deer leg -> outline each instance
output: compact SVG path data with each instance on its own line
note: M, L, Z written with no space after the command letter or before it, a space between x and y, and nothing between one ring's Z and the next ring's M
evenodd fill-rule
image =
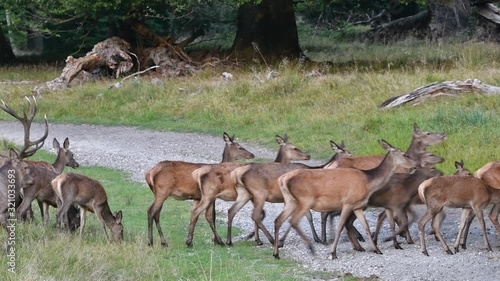
M201 212L205 211L212 202L215 202L215 198L211 199L213 198L208 199L208 194L207 196L203 195L202 198L192 211L190 222L189 226L188 235L186 239L186 245L190 248L193 246L192 241L194 233L195 226L197 222L198 218L201 213Z
M427 256L429 256L429 255L426 248L425 235L425 226L429 220L431 220L433 216L431 209L428 208L425 213L421 218L419 221L418 225L419 231L419 235L421 243L421 249L423 254Z
M405 208L405 213L403 214L401 222L404 225L403 230L405 233L405 237L408 244L414 244L414 242L412 239L409 229L409 225L414 222L414 221L416 217L415 211L410 207L412 206L407 206L407 208Z
M494 204L490 212L489 217L490 220L495 227L499 235L500 235L500 225L498 219L500 211L500 204Z
M472 211L470 208L463 208L461 214L459 230L454 244L454 249L455 253L458 253L459 249L459 246L462 236L463 238L464 232L468 227L467 226L467 221L469 216Z
M453 254L449 247L445 241L440 230L440 226L442 221L442 219L437 219L437 216L443 211L441 210L434 218L432 222L432 227L434 231L435 235L440 242L443 248L447 254Z
M396 249L402 249L402 248L397 240L397 236L395 228L395 221L393 211L389 209L385 209L385 212L389 220L390 228L392 236L393 245L395 248Z
M492 251L492 249L489 243L485 225L484 217L483 212L483 208L474 206L472 206L472 207L477 218L479 222L481 229L483 233L484 247L485 247L487 251Z
M464 232L460 238L460 242L461 248L465 250L467 247L466 248L466 243L469 232L470 226L475 216L474 212L470 212L467 218L466 217L466 222Z
M337 228L334 240L332 247L331 256L332 259L337 259L336 251L338 243L339 243L341 233L345 225L348 218L351 214L352 210L352 206L345 205L344 206L339 217Z
M291 214L291 218L289 222L290 224L301 238L307 245L312 255L314 255L315 254L313 245L309 239L302 230L299 225L299 223L302 217L308 213L310 214L310 208L306 206L301 207L297 209Z
M313 219L311 211L309 209L309 211L305 213L305 215L309 223L313 237L314 241L317 243L322 243L322 241L318 236L315 229L313 222Z
M213 240L215 244L223 246L224 245L225 245L222 239L219 235L216 230L215 219L216 216L215 211L215 201L212 201L207 208L205 212L205 217L214 235L214 236Z
M274 242L274 248L273 255L276 259L280 259L279 254L279 231L284 221L286 221L291 214L294 210L296 205L292 202L287 202L289 203L285 203L284 209L282 211L275 220L274 225L275 223L275 230L274 237L275 235Z
M149 239L148 245L151 246L153 245L153 233L152 235L153 227L153 219L154 219L160 238L162 247L163 246L167 248L168 244L163 234L160 223L160 216L162 208L164 201L168 198L168 194L167 196L161 196L155 197L153 203L148 210L147 215L148 213L148 241Z
M348 233L348 237L353 247L353 250L363 252L366 250L361 246L362 245L358 242L360 241L358 235L360 235L358 231L354 226L353 224L356 218L356 216L352 213L351 213L348 218L346 222L345 227Z
M377 222L375 230L372 235L372 237L375 243L377 243L379 233L384 220L386 218L386 214L387 210L381 212L380 213L377 219Z
M275 242L272 236L262 222L262 218L263 208L265 202L265 198L264 200L259 200L259 198L254 197L254 208L252 214L252 218L257 225L259 229L263 231L264 234L267 238L271 244L274 244ZM255 241L257 245L261 245L263 244L260 239L258 233L257 229L255 235Z
M327 223L328 219L330 216L330 212L322 212L321 215L321 239L323 244L326 245L327 243L327 233L326 235Z
M46 202L42 202L41 205L42 203L43 224L46 228L49 222L49 206ZM40 201L38 202L40 205Z
M68 226L64 220L64 216L65 217L68 210L70 206L70 204L61 204L60 208L59 206L59 212L58 210L56 221L59 226L61 225L61 221L63 223L65 227L69 227Z
M85 227L85 223L86 209L83 207L81 207L80 210L80 237L84 236L83 235L84 227Z
M238 194L236 200L233 204L228 211L228 223L227 238L227 242L226 240L227 245L232 246L232 235L231 233L233 220L235 216L241 208L247 204L251 197L249 193L245 190L244 192L242 188L237 189Z
M35 191L33 188L24 188L24 197L21 204L18 209L17 211L18 213L18 217L22 219L26 218L28 210L30 210L32 201L34 200L36 196Z
M365 216L364 213L363 209L358 209L354 210L354 213L364 228L368 236L369 241L375 253L379 254L383 254L382 253L374 242L372 236L371 238L371 234L370 229Z

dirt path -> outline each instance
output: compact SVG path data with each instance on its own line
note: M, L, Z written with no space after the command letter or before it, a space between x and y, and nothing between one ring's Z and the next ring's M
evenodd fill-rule
M390 242L380 243L380 248L384 255L372 254L368 242L362 243L367 252L353 252L348 242L342 240L337 251L339 259L334 261L327 259L330 246L315 245L316 255L312 256L298 237L292 232L281 254L282 258L292 258L298 260L303 266L313 270L351 273L356 276L376 276L383 280L500 280L500 241L491 223L487 221L490 242L495 251L487 252L482 249L482 238L477 222L472 225L469 237L468 249L455 255L446 255L432 236L428 236L427 241L430 257L426 257L421 253L418 245L401 244L405 250L395 250ZM127 127L109 127L89 125L64 125L52 124L50 128L50 134L45 146L51 152L51 142L54 137L61 141L66 137L70 137L70 148L81 165L95 165L111 167L127 171L133 180L144 182L142 173L158 162L164 160L177 160L212 163L220 161L222 152L222 131L220 138L198 134L192 134L165 132L156 132ZM19 122L0 122L0 138L6 138L21 143L23 135ZM460 210L449 210L443 226L443 232L446 240L452 245L458 226L457 220ZM273 160L275 152L252 143L241 143L258 157ZM251 230L253 225L249 216L250 206L246 206L237 216L234 223L238 227ZM282 204L269 204L265 206L267 212L266 227L273 230L273 221L282 209ZM373 229L378 211L366 211L367 218ZM230 203L219 202L216 207L223 213L229 208ZM41 134L41 126L33 125L33 138ZM419 244L416 227L414 224L411 229L415 242ZM269 248L270 256L272 252L269 244L265 244L261 247ZM388 237L387 229L380 237ZM242 238L236 237L235 244ZM420 213L423 208L417 208ZM305 225L304 230L309 230Z

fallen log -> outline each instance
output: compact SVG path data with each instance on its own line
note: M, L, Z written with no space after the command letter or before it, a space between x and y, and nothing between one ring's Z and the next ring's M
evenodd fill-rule
M76 59L69 55L66 60L66 65L62 71L61 75L55 79L47 82L34 88L33 92L38 93L50 90L50 91L64 89L69 87L70 83L79 76L86 77L91 73L102 68L108 69L112 71L114 76L118 78L120 74L129 72L133 68L134 64L130 51L130 44L124 40L118 37L112 37L96 44L93 49L84 56Z
M466 93L479 93L489 95L500 95L500 87L486 84L477 79L468 79L463 81L451 81L437 82L418 88L411 92L390 98L379 105L380 108L391 108L406 104L416 105L429 98L433 98L439 96L457 96Z

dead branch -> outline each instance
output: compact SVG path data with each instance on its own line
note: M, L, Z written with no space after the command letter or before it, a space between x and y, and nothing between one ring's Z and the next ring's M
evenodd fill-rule
M426 99L441 96L456 96L467 93L479 93L489 95L500 95L500 87L485 84L477 79L468 79L463 81L451 81L437 82L418 88L411 92L388 99L378 106L381 108L391 108L406 104L416 105L422 102Z

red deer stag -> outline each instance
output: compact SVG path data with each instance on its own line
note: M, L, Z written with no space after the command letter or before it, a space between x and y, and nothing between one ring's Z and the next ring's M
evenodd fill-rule
M314 253L313 246L299 226L300 219L311 209L320 212L341 211L340 216L331 254L332 259L337 259L336 250L340 236L348 218L353 212L364 227L374 251L379 254L381 253L371 237L370 230L363 211L367 205L370 195L383 188L399 166L410 169L416 167L417 163L400 150L393 147L385 141L380 141L382 146L389 151L383 160L376 168L369 170L361 170L349 168L321 169L317 170L305 169L294 170L281 176L278 181L285 203L284 209L275 220L275 231L274 256L279 260L279 247L278 243L279 231L285 220L291 217L289 222L299 235L307 244L310 250Z
M79 174L69 173L65 173L54 178L51 184L53 190L58 198L59 206L59 211L57 215L57 224L60 225L67 213L70 207L74 204L80 205L80 237L82 237L86 219L86 212L89 211L95 213L104 230L107 240L110 241L106 228L106 226L109 228L115 241L123 241L122 210L114 214L112 213L108 204L107 196L104 188L98 181ZM69 230L70 226L66 225Z
M33 161L27 160L34 182L32 185L23 189L23 193L24 197L22 202L18 209L18 213L21 218L26 217L27 213L31 210L31 202L36 199L39 205L44 224L47 225L49 220L48 206L57 207L56 197L52 190L50 183L55 176L62 173L66 165L76 169L79 165L74 158L73 154L69 149L69 138L65 138L62 148L56 138L53 139L53 147L56 151L57 155L55 162L53 164L43 161ZM37 102L33 96L33 105L27 97L30 110L29 116L24 110L22 117L2 101L3 105L0 108L21 122L24 128L24 146L19 153L20 158L23 159L31 156L39 149L43 146L44 142L48 135L48 123L45 116L45 134L39 139L34 141L30 141L30 131L32 122L37 112ZM73 206L70 211L70 220L74 221L77 211Z
M323 168L343 157L350 156L350 152L346 149L343 141L340 146L330 140L331 148L336 152L332 158L323 166L313 167L298 163L291 164L263 163L252 164L235 169L231 174L234 183L236 183L237 199L228 211L228 224L227 241L228 245L232 245L231 229L233 220L238 211L247 203L252 200L254 206L252 214L252 218L256 224L255 239L257 245L262 245L259 235L258 230L261 229L272 245L274 243L274 239L262 222L263 214L263 209L265 202L276 203L283 203L284 199L279 188L277 179L282 175L290 171L298 169ZM315 241L320 242L313 225L311 214L306 212ZM284 234L282 241L286 236Z
M192 211L188 235L186 241L187 247L192 247L192 242L195 226L199 216L205 210L214 208L215 200L219 198L225 201L235 201L239 195L235 188L235 183L231 177L231 172L237 168L245 164L231 163L222 163L217 165L204 166L196 170L192 174L194 179L197 181L202 193L200 204ZM288 142L288 137L285 133L284 137L276 136L276 140L280 146L274 165L295 165L290 163L291 161L304 160L309 160L310 156L299 149L293 144ZM209 222L214 235L214 242L220 245L224 245L216 230L214 222Z
M459 208L463 208L460 225L457 238L454 245L455 252L457 252L459 243L465 228L465 221L472 210L476 215L483 233L484 244L486 249L491 251L491 247L488 240L485 225L483 214L483 209L489 204L491 197L490 187L481 180L470 175L452 175L448 176L441 176L432 178L424 181L418 188L418 193L421 200L426 204L427 208L426 212L419 221L419 233L421 244L422 254L429 256L426 246L424 229L427 222L432 219L432 226L436 236L447 254L453 254L444 240L440 230L441 219L436 217L441 214L444 207Z
M20 160L18 154L13 150L11 150L10 156L5 158L0 165L0 226L7 230L8 220L16 218L16 210L22 201L21 194L21 189L34 183L28 165L25 161Z
M163 161L158 163L151 169L145 172L145 179L147 183L154 195L154 200L148 211L148 245L153 246L153 220L154 220L160 237L162 246L168 246L166 239L163 234L160 224L160 215L163 204L166 199L171 196L177 200L194 200L193 208L197 206L201 198L201 193L197 183L192 176L193 171L207 164L203 163L193 163L181 161ZM223 132L223 137L225 144L222 162L233 162L239 159L253 159L255 155L249 152L238 143L234 141L234 136L230 137L227 133ZM206 220L213 223L215 219L215 209L205 212Z

